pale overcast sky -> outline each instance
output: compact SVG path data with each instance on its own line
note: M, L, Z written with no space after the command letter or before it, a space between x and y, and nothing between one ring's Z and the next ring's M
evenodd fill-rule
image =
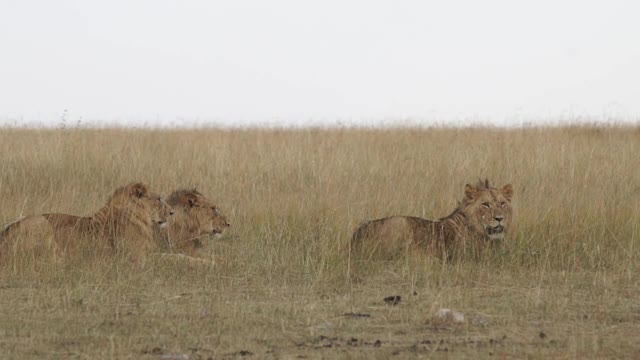
M71 124L126 122L151 125L188 123L228 125L259 124L416 123L480 121L502 124L577 118L595 120L617 119L634 122L640 116L640 1L600 1L331 1L212 1L116 0L104 1L0 0L0 124L21 124L37 122L56 125L63 117Z

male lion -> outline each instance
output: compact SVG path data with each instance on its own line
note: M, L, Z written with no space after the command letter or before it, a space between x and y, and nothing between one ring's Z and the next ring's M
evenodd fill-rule
M353 235L351 244L353 249L362 252L371 256L376 253L387 256L409 251L411 249L422 249L443 259L451 259L456 252L467 252L476 253L489 243L503 240L505 231L509 226L512 214L511 202L513 194L513 186L509 184L499 189L491 187L488 180L474 185L466 184L464 198L450 215L435 221L409 216L393 216L365 222L356 229Z
M143 183L133 183L117 189L102 208L92 216L84 217L58 213L26 216L7 225L0 233L0 260L10 256L17 256L21 252L36 254L46 254L55 258L64 254L82 249L99 253L103 251L111 252L116 251L121 252L135 260L140 260L154 247L153 226L165 226L173 212L170 206L156 193Z
M196 190L183 190L174 191L168 198L167 201L175 210L175 214L170 220L167 227L161 229L158 235L162 244L168 252L182 255L192 256L205 245L202 238L206 236L211 236L215 238L220 238L225 229L230 226L226 218L217 206Z

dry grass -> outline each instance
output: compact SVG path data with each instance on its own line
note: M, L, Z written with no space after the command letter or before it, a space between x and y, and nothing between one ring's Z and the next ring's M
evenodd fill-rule
M631 358L640 351L640 284L637 275L640 269L640 128L578 128L510 130L472 129L401 130L193 131L78 130L52 131L0 130L0 223L24 214L54 212L89 214L97 210L114 188L135 180L146 181L166 195L177 187L194 186L221 205L233 225L225 238L214 245L217 266L209 268L177 263L151 262L138 269L122 261L92 262L74 259L55 265L41 264L35 259L3 267L0 273L0 353L3 358L146 358L150 359L213 358L351 358L430 357L482 358L493 355L508 358ZM464 184L478 179L485 176L499 184L513 182L515 215L507 247L478 261L463 260L447 264L428 258L405 258L390 262L350 262L345 247L354 228L361 220L399 214L436 218L448 214L462 196ZM461 310L468 320L463 324L440 324L431 317L440 306ZM384 305L383 297L400 294L404 300L397 306ZM345 313L363 313L370 317L349 317Z

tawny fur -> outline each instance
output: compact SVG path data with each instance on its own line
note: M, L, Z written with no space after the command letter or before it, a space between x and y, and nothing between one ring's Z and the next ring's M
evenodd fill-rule
M196 190L178 190L172 193L166 200L174 210L174 215L170 220L166 229L161 229L157 235L167 252L194 256L205 245L204 238L209 236L220 237L226 228L230 226L225 216L216 205Z
M451 214L438 220L431 220L410 216L393 216L362 223L353 233L351 245L356 254L364 254L369 257L376 255L390 257L416 249L446 259L450 259L458 252L470 252L477 253L491 243L503 240L505 231L509 226L512 214L511 202L513 193L512 185L506 185L499 190L490 186L488 180L475 185L466 184L464 199Z
M0 259L5 260L10 256L19 256L20 252L36 253L40 255L48 255L56 258L80 249L98 254L124 251L135 260L140 260L156 246L153 237L153 227L166 224L172 211L169 205L156 193L150 190L148 186L142 183L133 183L116 190L104 206L93 215L86 217L58 213L27 216L17 220L5 227L0 235Z

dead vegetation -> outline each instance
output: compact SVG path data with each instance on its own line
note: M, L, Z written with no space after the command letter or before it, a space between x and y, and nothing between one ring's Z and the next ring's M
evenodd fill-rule
M640 225L640 131L636 128L576 128L381 130L241 130L155 131L129 130L0 130L0 223L8 222L22 215L54 212L90 215L104 200L104 194L135 179L148 183L165 195L178 188L196 188L224 209L232 226L209 249L215 266L149 261L142 267L119 260L94 262L76 258L55 264L41 264L37 258L21 260L0 269L0 351L4 358L139 358L158 359L291 358L488 357L631 357L640 350L633 334L640 333L638 265ZM384 261L351 261L347 249L352 232L361 221L398 214L434 218L454 208L466 183L476 182L479 177L514 185L514 216L505 246L479 259L443 263L440 259L413 256ZM464 323L438 321L433 316L442 307L464 312ZM391 295L403 299L394 305L383 300Z

